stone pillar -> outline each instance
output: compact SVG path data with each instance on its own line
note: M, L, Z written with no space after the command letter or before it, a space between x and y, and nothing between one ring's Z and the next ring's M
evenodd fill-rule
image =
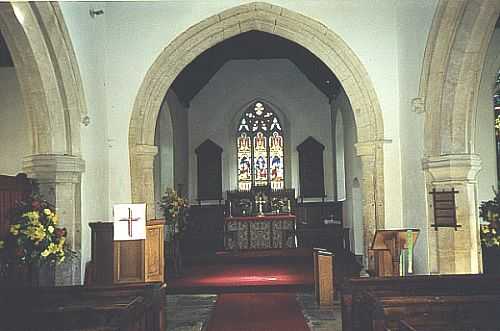
M23 168L30 178L35 178L39 186L40 192L44 199L54 204L60 220L60 226L66 228L68 233L67 242L70 249L76 252L76 257L60 265L56 266L54 285L70 285L81 284L81 175L85 168L84 162L81 158L76 156L49 154L40 154L25 157L23 161Z
M152 219L156 218L156 204L154 194L154 159L158 152L158 147L153 145L137 145L132 149L131 162L132 194L132 201L135 203L147 203L147 219Z
M481 167L481 161L477 155L467 154L453 154L441 156L424 158L423 167L426 173L426 182L427 192L431 192L434 188L438 191L454 189L459 192L455 196L457 224L461 226L457 229L441 227L436 230L430 226L434 223L433 199L431 195L427 196L428 205L429 261L430 272L440 274L477 273L482 272L481 251L479 232L477 192L477 175Z
M384 216L384 188L383 165L383 143L378 141L373 141L369 142L355 143L356 151L361 160L362 171L361 186L363 213L363 223L364 259L365 267L367 262L367 253L374 236L376 229L383 229L385 225Z

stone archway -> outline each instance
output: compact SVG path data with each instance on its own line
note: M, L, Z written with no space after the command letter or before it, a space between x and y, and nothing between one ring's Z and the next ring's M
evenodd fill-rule
M441 0L438 5L427 43L421 80L418 102L425 114L425 155L423 166L426 173L427 191L455 188L462 192L457 195L457 221L462 227L457 231L450 229L429 232L429 255L430 271L436 273L476 273L481 271L481 253L478 230L478 207L476 199L477 183L477 174L480 169L480 158L475 154L475 124L477 100L481 73L490 39L500 12L500 3L495 0L474 1L462 0ZM428 225L434 223L432 206L428 202Z
M129 145L132 193L132 201L143 201L154 206L153 160L158 148L154 145L154 132L157 118L164 95L181 70L204 51L229 38L245 32L255 30L277 35L305 47L325 63L339 79L351 102L356 121L358 141L356 149L362 161L363 175L362 182L363 200L364 236L366 248L373 235L376 228L384 228L384 186L383 163L383 122L379 103L367 72L355 54L341 38L322 24L310 18L278 6L258 2L243 5L230 9L206 19L188 29L169 44L158 57L148 71L142 83L135 101L129 129ZM154 208L149 208L148 217L154 217Z
M84 163L80 154L80 125L86 114L86 107L80 75L72 45L61 13L57 3L43 2L27 3L0 3L0 29L5 39L13 60L21 90L24 105L32 132L31 153L24 158L24 171L31 177L37 179L42 194L56 205L63 226L67 228L70 248L79 253L81 249L80 187L81 175L84 169ZM67 265L56 273L55 284L73 284L80 283L80 258Z

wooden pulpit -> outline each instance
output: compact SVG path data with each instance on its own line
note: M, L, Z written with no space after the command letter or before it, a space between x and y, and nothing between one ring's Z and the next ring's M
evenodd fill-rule
M135 240L115 240L114 227L114 222L100 222L90 223L92 244L91 251L93 269L92 276L92 284L99 285L105 285L126 283L147 282L164 282L164 220L150 220L146 222L146 232L145 239Z
M412 259L413 247L417 239L420 230L416 229L388 229L384 230L376 230L376 232L371 247L368 251L369 265L369 270L377 277L406 275L408 273L412 273ZM402 255L405 258L401 259Z

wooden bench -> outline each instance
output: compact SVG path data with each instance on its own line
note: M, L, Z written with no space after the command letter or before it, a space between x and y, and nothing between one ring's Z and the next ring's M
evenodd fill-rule
M165 284L157 283L135 283L116 286L83 287L79 286L32 288L0 288L0 310L2 317L0 321L0 329L6 331L75 331L79 330L92 331L102 330L123 331L148 331L165 330L164 310L165 298Z
M444 296L382 297L378 297L372 293L367 293L367 299L370 303L369 308L365 313L361 323L362 329L368 331L396 331L401 330L402 319L407 328L425 330L461 330L475 331L484 330L498 330L500 325L500 296L496 295Z
M365 308L363 293L369 292L376 293L379 297L388 296L406 296L429 295L465 295L488 294L500 294L500 277L491 275L424 275L420 276L398 277L362 278L352 278L344 281L340 288L341 298L342 320L343 331L366 331L361 328L359 322L363 316Z

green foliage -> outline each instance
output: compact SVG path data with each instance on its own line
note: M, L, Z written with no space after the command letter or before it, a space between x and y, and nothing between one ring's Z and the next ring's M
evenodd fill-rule
M180 197L176 191L171 188L167 188L165 193L162 197L160 203L160 208L162 209L165 219L168 228L173 228L173 233L180 233L184 231L186 226L185 222L187 210L189 206L187 199Z
M500 239L499 235L500 227L500 192L495 190L495 195L492 200L484 201L480 204L479 211L480 211L479 215L483 220L484 224L481 224L480 231L481 240L482 244L488 247L500 247Z

